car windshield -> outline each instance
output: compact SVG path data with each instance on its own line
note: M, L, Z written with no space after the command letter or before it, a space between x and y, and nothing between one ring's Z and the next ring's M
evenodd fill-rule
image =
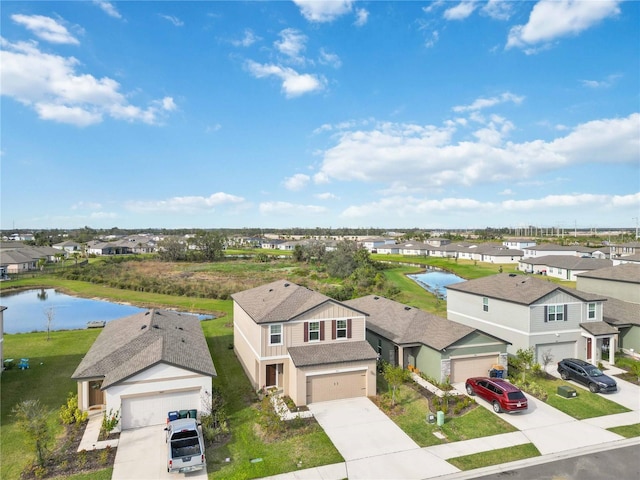
M593 368L588 371L588 372L591 377L603 376L603 372L596 368Z
M507 396L509 400L521 400L526 398L522 392L518 391L516 392L508 392Z

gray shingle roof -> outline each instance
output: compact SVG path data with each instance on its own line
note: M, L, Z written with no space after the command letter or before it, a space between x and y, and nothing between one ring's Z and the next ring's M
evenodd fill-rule
M640 284L640 265L633 263L626 263L599 269L594 271L578 274L578 277L601 279L606 280L613 280L623 282Z
M603 307L603 320L610 324L617 326L634 325L640 326L640 307L636 304L631 303L608 297Z
M369 312L366 328L399 345L420 343L436 350L441 350L453 344L477 330L454 321L449 320L414 307L410 307L383 297L371 295L348 301L344 304Z
M612 261L607 259L585 258L568 255L546 255L548 256L526 258L521 260L521 263L535 265L544 265L557 268L561 268L569 270L596 270L612 266Z
M580 325L582 328L593 335L603 335L616 334L618 333L618 329L605 322L585 322Z
M339 303L331 298L302 286L283 280L279 280L274 282L254 288L233 294L232 298L257 324L287 321L297 317L314 308L328 302Z
M542 280L535 277L513 274L503 273L446 286L447 289L511 302L526 305L530 305L556 290L565 292L584 301L606 300L604 296L583 292L567 287L556 284L548 280Z
M357 361L376 360L378 355L367 341L346 341L340 342L290 347L288 351L291 358L296 367L303 367L339 363L345 363Z
M87 378L104 377L102 389L122 381L158 363L165 363L205 375L215 376L216 372L198 317L165 310L152 310L108 322L71 377L77 380Z

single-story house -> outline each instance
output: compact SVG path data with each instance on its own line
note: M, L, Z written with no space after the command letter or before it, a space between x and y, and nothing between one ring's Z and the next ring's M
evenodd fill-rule
M600 361L613 363L618 335L617 329L603 320L603 304L607 302L605 296L572 289L537 277L503 273L447 286L447 318L467 325L509 342L508 353L515 355L518 349L533 348L536 361L541 362L543 354L549 354L556 362L567 357L583 359L595 364Z
M546 243L529 247L523 248L524 257L537 257L553 255L575 256L579 257L586 256L592 256L596 249L594 248L579 246L569 246Z
M528 273L542 274L563 280L570 281L576 281L579 274L590 271L612 266L612 261L607 259L587 258L579 257L568 255L548 255L548 256L524 258L519 261L518 270Z
M373 396L376 392L376 353L366 340L366 313L307 288L284 280L279 280L271 283L233 294L234 322L234 350L249 380L256 389L275 387L287 395L299 406L316 402L361 396Z
M78 382L78 405L84 411L101 408L107 412L120 412L120 423L116 429L128 429L165 423L168 411L197 409L199 413L207 406L207 395L211 395L212 379L216 372L198 317L193 315L177 313L172 311L152 309L148 311L108 322L71 377Z
M582 273L577 276L577 281L576 288L581 291L604 295L628 302L640 305L640 264L630 263L617 265Z
M494 365L501 365L507 370L507 348L508 342L467 326L380 296L370 295L344 302L348 306L367 312L369 316L367 322L367 339L382 360L404 368L413 367L439 382L462 382L472 376L487 376Z

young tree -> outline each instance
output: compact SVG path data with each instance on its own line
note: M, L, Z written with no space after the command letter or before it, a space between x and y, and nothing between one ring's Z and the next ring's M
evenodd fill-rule
M395 406L395 396L397 388L401 386L403 382L407 379L408 373L400 366L394 366L389 363L385 363L383 367L383 376L389 386L392 390L392 405Z
M51 340L50 339L50 332L53 321L55 317L55 311L53 307L49 307L48 309L45 309L46 322L47 328L47 341Z
M526 380L526 371L532 368L534 361L534 352L533 347L526 349L518 349L516 353L516 363L522 374L522 381L525 382Z
M13 414L15 415L17 424L22 432L24 432L33 443L37 461L39 466L44 466L47 455L47 447L52 438L52 434L47 423L48 417L50 412L37 400L25 400L16 405L12 410Z

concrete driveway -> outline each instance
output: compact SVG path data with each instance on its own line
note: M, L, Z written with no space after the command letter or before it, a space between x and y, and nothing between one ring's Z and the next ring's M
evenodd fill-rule
M173 479L198 477L207 478L206 470L184 474L168 474L167 469L167 446L165 440L164 424L154 426L122 431L120 436L115 459L112 480L140 480Z
M419 479L453 473L459 470L442 459L420 447L375 405L366 397L355 398L310 404L309 408L318 422L346 461L347 476L350 480L367 479Z
M578 420L525 393L528 400L528 410L523 412L495 414L490 403L476 396L473 397L478 403L518 429L536 446L542 455L555 453L622 439L619 435L607 431L596 425ZM464 383L455 385L457 390L464 392Z

